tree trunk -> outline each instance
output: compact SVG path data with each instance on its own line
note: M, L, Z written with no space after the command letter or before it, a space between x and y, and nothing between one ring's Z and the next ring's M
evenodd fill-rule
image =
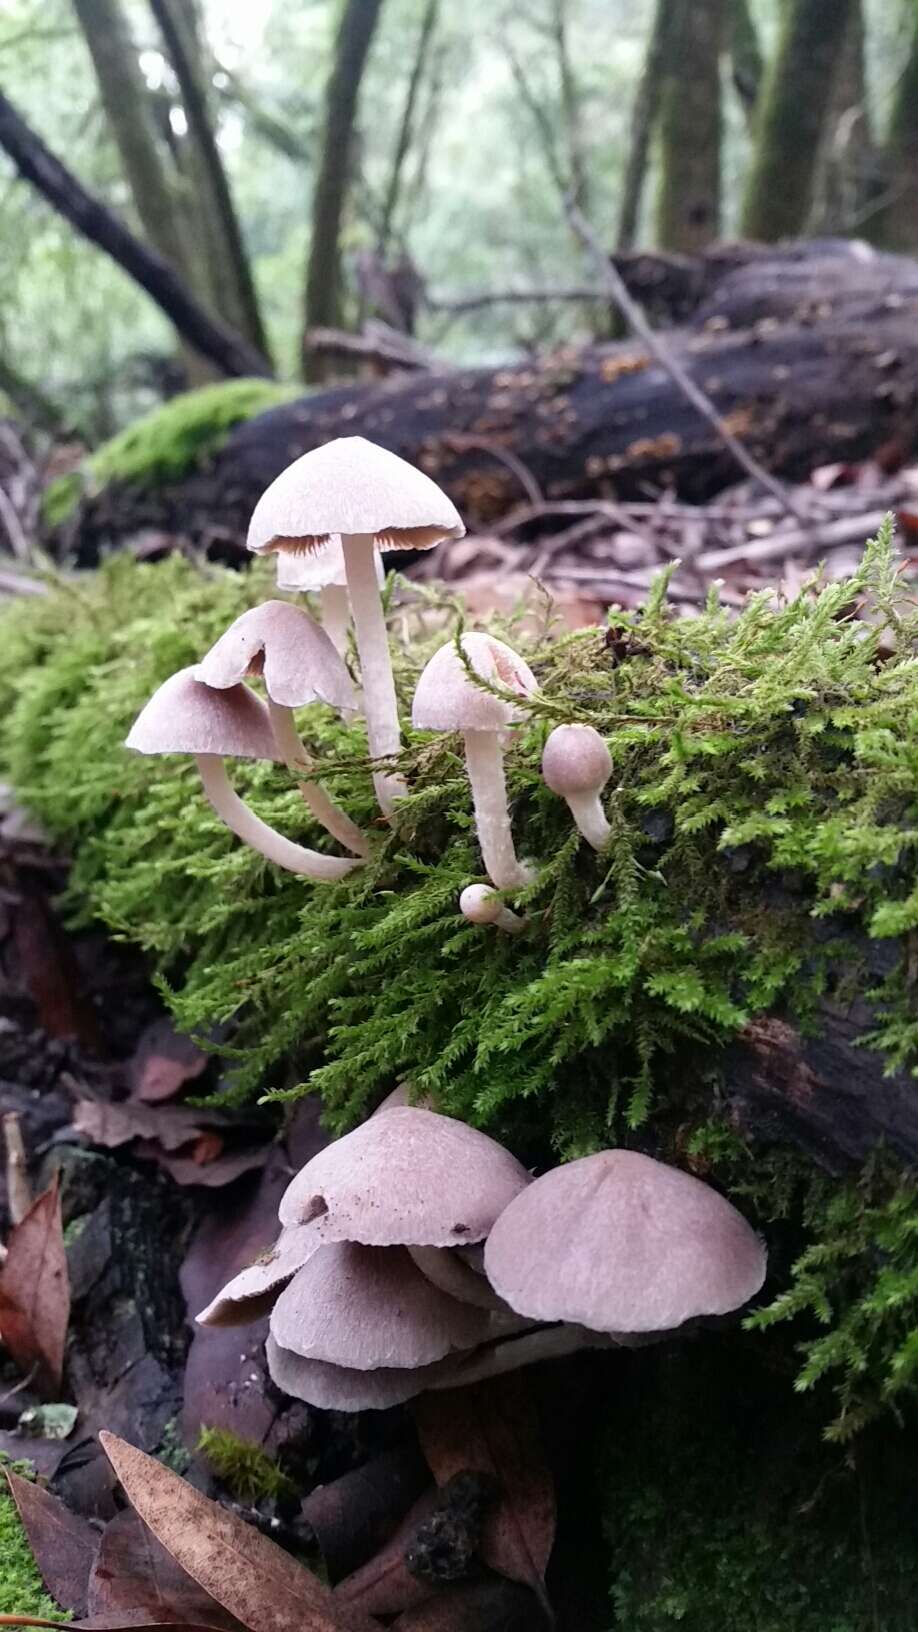
M161 32L180 87L189 132L198 160L197 173L205 224L213 239L211 268L220 311L266 359L268 349L247 253L210 117L207 92L190 21L179 0L150 0L151 9Z
M324 375L323 360L309 357L308 334L313 327L341 327L340 232L350 177L351 156L360 85L383 0L346 0L335 44L334 62L327 88L322 150L313 202L310 241L306 278L304 353L306 377L319 380Z
M628 155L625 169L617 237L617 249L623 252L631 249L637 238L651 142L659 111L668 45L668 38L673 19L674 0L657 0L650 36L631 116Z
M237 334L216 321L196 301L174 269L159 254L143 245L107 207L91 195L51 152L0 91L0 146L7 152L23 179L28 180L79 233L104 251L147 292L187 341L204 356L213 360L224 373L235 376L264 375L270 373L264 358Z
M757 141L743 208L743 233L750 238L769 241L804 233L809 219L819 150L831 102L835 74L839 63L852 0L785 0L779 44L764 86L757 124Z
M835 75L820 155L815 190L814 230L821 233L843 233L857 230L863 215L876 188L879 162L872 137L866 77L865 48L865 25L862 0L852 0L840 56Z
M590 202L586 158L584 150L581 93L570 57L567 26L567 0L553 0L551 25L555 49L569 181L569 193L573 204L586 215L590 215Z
M84 560L128 531L147 524L204 540L244 539L249 515L263 488L296 456L338 435L362 435L419 464L449 491L470 525L487 525L527 498L518 467L546 498L590 498L606 492L639 498L658 485L698 500L737 480L737 466L716 433L635 340L493 369L467 369L320 392L265 413L234 430L207 468L170 487L138 493L112 489L90 499L78 530ZM803 246L778 252L736 249L674 266L675 297L687 305L694 287L695 307L689 326L668 333L668 346L766 467L798 479L818 464L864 457L894 436L910 451L918 424L918 264L897 258L857 253L841 244L815 253ZM660 263L635 257L636 291L660 288Z
M728 41L734 87L748 120L752 120L756 112L764 69L764 64L755 20L750 9L749 0L728 0Z
M881 165L886 203L874 221L872 235L876 242L889 249L908 253L918 251L918 9L916 9L915 26L908 60L898 81Z
M438 19L440 0L427 0L418 39L418 43L410 76L388 179L376 247L378 256L384 261L389 245L402 188L402 178L414 131L418 99L429 57L430 49Z
M661 135L661 179L658 206L658 238L661 248L689 253L701 251L719 235L720 219L722 118L720 60L725 28L725 0L673 0L672 25L666 52L660 115Z

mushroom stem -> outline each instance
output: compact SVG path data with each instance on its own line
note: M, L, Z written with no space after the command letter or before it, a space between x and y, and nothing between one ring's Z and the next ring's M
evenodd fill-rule
M511 828L504 771L503 752L498 731L469 731L463 733L467 769L472 792L476 829L485 869L493 884L500 889L522 888L531 881L531 873L516 857Z
M611 827L604 813L599 795L594 792L573 792L564 795L578 829L591 846L600 851L607 844L611 831Z
M620 1346L612 1336L571 1324L563 1324L555 1326L545 1326L503 1339L495 1344L472 1350L466 1359L444 1362L442 1371L435 1382L427 1385L434 1390L464 1386L491 1378L542 1360L558 1358L586 1348L614 1348Z
M330 584L322 587L319 595L322 625L339 654L344 658L347 653L350 618L350 607L347 589L342 585Z
M369 843L365 834L330 797L320 784L310 779L300 782L300 791L304 801L319 823L342 844L359 856L366 857L369 853ZM290 770L299 777L314 770L314 764L297 730L292 709L274 702L269 696L268 705L272 728L279 752Z
M239 797L230 785L222 758L213 754L196 754L195 758L205 792L213 807L227 827L246 844L285 870L326 882L340 880L361 863L355 859L328 856L301 846L289 840L259 818Z
M375 541L370 534L344 534L342 540L346 575L360 666L369 751L374 760L392 757L401 750L400 724L384 614L374 564ZM402 777L378 769L372 776L380 807L385 815L391 815L395 799L405 794L407 787Z

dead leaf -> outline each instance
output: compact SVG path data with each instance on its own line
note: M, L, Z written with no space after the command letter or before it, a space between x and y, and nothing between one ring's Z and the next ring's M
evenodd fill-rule
M188 1037L176 1032L170 1018L163 1016L146 1027L128 1067L128 1076L133 1100L153 1103L172 1098L188 1082L199 1078L206 1069L210 1058Z
M16 966L22 985L35 1005L42 1028L50 1037L78 1041L91 1052L100 1053L101 1041L97 1021L85 994L71 941L65 936L44 894L36 887L26 888L20 879L21 894L15 908L13 932Z
M87 1612L89 1579L99 1544L99 1535L87 1521L74 1514L52 1493L6 1469L7 1482L39 1571L50 1594L61 1607L81 1617Z
M190 1108L175 1106L150 1107L134 1102L117 1104L83 1099L76 1104L73 1116L73 1128L103 1148L116 1148L135 1139L153 1139L165 1150L174 1151L200 1137L205 1130L205 1121L220 1121L219 1114L209 1113L205 1117Z
M153 1159L180 1186L203 1186L209 1188L218 1188L232 1183L243 1174L264 1166L270 1147L265 1145L233 1151L201 1161L197 1153L197 1145L189 1154L165 1152L152 1141L139 1141L132 1153L143 1159Z
M201 1587L254 1632L379 1632L371 1621L336 1604L330 1592L319 1580L268 1538L203 1495L169 1469L112 1434L103 1432L99 1439L133 1507L173 1558Z
M24 1375L34 1370L37 1385L54 1398L60 1384L70 1308L70 1290L63 1236L58 1178L37 1200L20 1223L13 1228L7 1240L7 1257L0 1270L0 1339Z
M301 1514L315 1535L331 1580L338 1581L376 1553L429 1482L429 1471L414 1443L389 1449L327 1484L318 1486L301 1503Z
M101 1538L88 1583L87 1612L90 1616L123 1617L124 1611L144 1614L147 1620L158 1623L199 1624L239 1632L240 1622L209 1595L175 1561L133 1510L127 1508L109 1522Z
M488 1628L499 1628L501 1632L531 1632L538 1613L530 1591L505 1579L497 1578L455 1586L429 1599L419 1606L400 1615L394 1624L401 1632L482 1632Z
M395 1614L423 1603L431 1596L430 1582L419 1580L408 1568L405 1555L415 1539L418 1528L430 1518L437 1505L437 1490L432 1485L412 1507L388 1542L372 1559L341 1581L334 1590L333 1599L376 1616Z
M169 1632L221 1632L221 1628L211 1628L193 1623L164 1622L152 1619L148 1612L126 1612L119 1614L101 1615L68 1622L50 1620L22 1615L0 1614L0 1626L39 1627L49 1627L61 1632L61 1628L66 1628L66 1632L157 1632L160 1627L168 1627Z
M526 1380L516 1373L471 1386L419 1396L413 1408L422 1449L439 1486L463 1471L478 1471L494 1476L501 1494L485 1518L480 1556L498 1573L532 1588L546 1607L544 1578L554 1539L556 1514L553 1481L542 1453L538 1419Z

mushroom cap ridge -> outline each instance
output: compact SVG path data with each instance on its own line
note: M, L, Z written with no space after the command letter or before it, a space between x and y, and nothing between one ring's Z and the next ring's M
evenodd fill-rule
M258 554L278 549L311 550L337 535L373 535L380 549L412 547L426 550L445 538L462 538L465 528L457 511L444 492L424 473L389 451L359 436L335 439L299 457L279 475L260 497L252 516L247 537L248 548Z
M279 756L266 707L249 687L238 685L217 691L196 679L194 667L190 666L175 673L160 686L134 721L125 743L127 747L144 754L185 753L256 759L277 760Z
M724 1314L744 1304L762 1285L767 1265L763 1243L747 1221L720 1193L687 1173L630 1150L610 1150L560 1166L534 1181L498 1218L485 1246L485 1271L494 1289L519 1313L537 1320L570 1322L601 1332L634 1333L671 1330L698 1316Z
M421 1107L401 1105L373 1117L317 1154L294 1178L281 1200L279 1216L285 1227L321 1215L326 1240L349 1240L372 1246L452 1246L483 1240L504 1208L531 1181L527 1170L497 1142L466 1124Z
M246 611L233 621L197 665L194 678L213 688L223 689L240 683L254 666L262 668L265 687L273 701L285 707L298 707L320 700L338 709L356 706L356 694L345 665L324 629L303 609L288 602L273 599Z
M505 698L486 691L475 685L459 657L453 641L449 641L436 652L426 665L417 684L412 709L413 724L417 729L497 731L525 717L525 711ZM537 682L529 666L507 645L492 635L474 631L461 635L460 643L472 669L484 680L525 699L537 691Z

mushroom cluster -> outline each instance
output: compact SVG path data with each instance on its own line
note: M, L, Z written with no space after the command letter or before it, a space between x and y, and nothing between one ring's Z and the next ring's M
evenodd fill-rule
M482 1133L428 1109L389 1103L366 1122L318 1154L292 1180L280 1203L281 1234L272 1250L232 1280L197 1319L207 1325L246 1324L270 1311L267 1357L271 1377L284 1392L318 1407L349 1410L385 1408L424 1392L465 1384L580 1348L634 1344L677 1331L698 1318L723 1315L744 1305L763 1285L766 1263L762 1242L747 1222L719 1193L687 1173L630 1150L612 1150L571 1162L534 1180L505 1148Z
M356 436L331 441L296 460L265 490L252 515L247 546L256 554L276 555L278 588L318 592L323 623L288 601L270 600L237 618L199 663L172 675L151 698L132 727L126 746L145 754L191 754L196 760L204 790L221 819L244 842L282 868L324 882L340 881L367 859L369 838L320 784L293 711L324 704L350 720L363 710L377 802L389 820L407 787L397 765L402 739L382 594L384 551L401 548L426 549L465 530L451 501L430 478L390 452ZM418 730L460 733L462 738L486 883L472 883L460 894L459 909L470 922L517 934L528 922L494 892L519 891L532 882L535 870L515 853L504 768L508 732L527 717L527 704L537 693L537 680L523 659L491 634L471 632L437 650L423 670L413 699L412 720ZM607 747L593 727L574 723L554 729L545 746L543 769L546 785L566 799L581 834L598 849L611 832L599 798L612 769ZM295 843L263 822L234 792L224 762L236 757L282 762L294 773L311 816L348 854L326 854ZM348 670L351 624L360 668L359 694ZM254 677L263 682L266 704L246 682Z

